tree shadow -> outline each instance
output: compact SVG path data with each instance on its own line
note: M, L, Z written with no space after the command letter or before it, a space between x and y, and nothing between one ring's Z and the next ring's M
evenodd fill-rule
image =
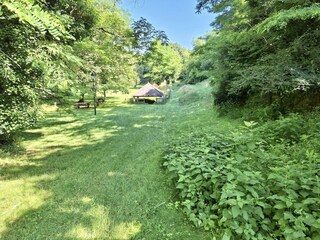
M25 132L27 131L23 132L20 135L20 136L22 139L35 140L44 136L44 134L40 132Z
M49 155L42 159L36 159L37 165L18 166L5 168L2 172L2 178L7 181L17 179L24 178L26 182L38 176L47 176L45 179L39 177L38 180L33 180L36 190L48 191L50 196L40 207L25 212L14 221L12 221L7 225L7 229L4 233L0 234L0 239L91 239L95 230L101 233L95 233L96 239L105 239L104 236L108 236L108 239L115 239L111 237L117 229L110 228L110 226L120 227L125 235L129 238L138 233L140 228L138 223L138 219L130 219L130 215L125 215L129 218L124 221L116 222L109 215L116 215L119 209L115 211L111 209L119 199L114 199L114 196L108 196L111 191L122 192L122 186L117 186L116 182L126 182L126 180L118 180L127 176L126 173L119 172L122 168L116 169L106 169L106 172L100 172L102 165L107 166L106 159L96 159L93 157L92 162L88 160L93 149L102 149L107 143L103 142L94 145L86 146L76 150L70 149L63 149L61 155L53 154ZM104 222L98 228L96 216L104 216ZM112 137L107 141L118 141L116 137Z
M186 228L190 230L190 225L185 224L183 217L177 210L166 208L166 204L172 195L172 191L168 189L169 183L157 160L161 158L161 148L163 144L161 125L161 116L162 110L149 106L138 106L132 107L120 106L115 109L103 111L94 117L85 111L75 120L68 123L62 121L62 126L56 134L64 134L71 137L88 138L86 142L76 148L72 146L53 143L56 149L40 158L31 154L27 160L31 163L24 165L6 166L1 173L3 181L15 181L23 178L26 184L32 184L35 195L39 191L48 192L47 196L38 207L30 208L16 217L14 221L8 223L0 238L5 239L141 239L185 239ZM52 127L54 122L50 119L47 126L45 122L40 127ZM199 231L191 228L195 235L200 236ZM108 132L108 134L99 136L100 132ZM38 139L31 134L31 141ZM189 239L206 239L205 237L197 238L192 237ZM177 224L176 219L180 219L182 223Z

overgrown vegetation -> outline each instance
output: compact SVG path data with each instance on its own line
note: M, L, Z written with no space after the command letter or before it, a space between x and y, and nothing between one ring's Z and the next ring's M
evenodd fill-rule
M235 121L232 127L226 127L224 118L216 119L221 125L202 125L194 124L192 129L182 129L166 147L166 153L164 159L164 166L170 173L179 195L176 205L181 207L195 225L210 230L217 239L317 239L320 232L319 210L320 204L319 148L320 126L318 122L319 112L314 112L306 115L292 114L286 117L282 117L278 120L261 123L246 121L238 128ZM182 86L178 92L181 99L199 92L198 88L207 89L203 84ZM192 102L183 102L183 104L199 104L199 99ZM198 120L203 120L201 115Z
M320 233L319 196L320 191L319 178L319 144L317 140L320 136L318 120L319 112L306 113L319 104L319 63L318 46L319 1L222 1L198 0L197 10L206 10L220 14L213 23L215 30L209 35L198 40L189 60L184 69L184 81L192 84L206 80L212 82L215 99L214 103L219 106L220 115L246 120L244 127L234 129L230 132L209 128L183 133L168 146L164 164L172 174L181 199L181 206L194 224L214 232L217 239L317 239ZM288 114L297 110L306 115Z
M207 10L219 14L213 24L216 30L197 43L185 70L185 81L191 83L202 81L207 79L211 81L214 86L215 102L218 105L232 104L245 105L248 100L253 101L258 105L275 105L283 114L295 110L302 110L309 109L319 104L319 48L319 33L320 6L318 1L314 0L282 1L243 0L222 1L198 0L197 11Z
M184 211L195 225L213 231L218 239L317 239L320 234L320 215L319 211L320 203L320 166L318 149L319 149L320 126L317 121L319 114L304 116L294 115L259 126L252 122L246 122L241 129L234 129L230 132L219 132L215 129L208 128L181 135L167 146L164 166L173 174Z
M228 131L209 127L182 133L168 145L164 164L172 175L181 200L180 204L191 221L196 225L212 231L217 239L319 239L320 227L319 143L320 131L318 121L320 115L316 107L319 103L319 19L320 7L318 1L244 1L240 0L224 1L198 0L197 11L205 10L219 14L213 24L215 30L207 36L198 40L183 71L184 81L192 84L208 80L213 84L214 101L222 115L245 120L245 125ZM291 114L299 110L302 114Z
M196 85L184 85L180 87L177 91L178 98L177 98L179 103L181 106L188 105L198 105L201 103L205 104L208 108L212 106L212 96L211 91L210 84L208 81L204 81Z

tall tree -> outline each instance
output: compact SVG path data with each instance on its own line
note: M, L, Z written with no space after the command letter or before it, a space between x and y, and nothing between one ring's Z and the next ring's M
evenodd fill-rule
M140 54L144 54L150 51L152 47L152 46L156 41L160 41L161 44L166 45L170 42L167 36L164 31L158 30L156 30L152 24L148 22L146 18L141 18L133 23L132 25L134 40L134 47L136 51Z
M147 55L146 62L150 72L146 75L153 81L159 84L163 81L167 81L168 82L177 80L181 73L183 64L183 58L180 53L181 47L179 47L179 51L176 44L162 45L159 41L154 44L151 52Z
M101 90L105 95L107 90L112 90L127 91L129 87L132 87L137 78L137 74L135 70L136 62L136 57L130 50L132 47L132 31L130 28L130 24L129 19L125 13L111 2L109 3L102 2L104 3L98 3L99 13L99 20L96 25L93 36L76 43L74 48L79 56L84 60L82 74L78 86L82 93L89 92L92 85L91 81L89 77L91 71L95 71L97 73L98 83L98 90Z
M206 45L211 47L213 61L212 65L214 78L213 83L217 86L216 99L217 104L229 102L244 103L253 96L258 96L268 104L276 102L284 107L291 107L303 99L308 103L315 102L319 87L317 72L319 71L319 57L318 53L319 37L320 6L317 0L280 1L244 0L223 1L219 0L198 0L197 11L207 10L219 14L213 25L220 30L218 34L209 38Z
M66 56L70 49L64 48L66 42L71 42L77 39L67 31L67 25L73 21L77 20L68 15L60 13L62 11L48 9L46 2L41 2L22 0L15 1L9 0L5 0L0 3L0 22L1 26L0 33L0 105L1 109L0 114L0 141L5 141L11 138L12 134L21 128L33 125L37 118L38 109L37 105L39 97L45 93L46 79L47 74L54 71L50 66L56 65L55 60L58 55ZM62 68L63 58L60 63ZM80 0L77 4L81 4Z
M141 82L148 80L150 80L151 75L155 76L150 71L150 65L152 65L150 61L150 56L153 55L153 61L155 60L155 56L160 54L156 52L156 51L160 45L169 45L169 39L164 31L158 30L150 23L145 18L141 18L138 20L133 22L132 27L133 35L132 33L133 39L133 52L136 53L139 60L139 63L136 69L139 75L140 81ZM158 78L156 81L160 81Z

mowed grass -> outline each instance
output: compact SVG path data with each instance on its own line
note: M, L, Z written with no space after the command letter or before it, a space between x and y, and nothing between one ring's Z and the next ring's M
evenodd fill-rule
M173 100L165 105L135 105L122 103L127 96L115 96L97 110L98 114L94 117L92 109L75 110L75 115L56 112L53 106L37 127L22 134L24 151L16 155L1 153L0 166L0 239L132 239L211 239L211 234L195 228L187 221L181 210L174 207L176 193L170 180L161 165L164 144L170 143L170 138L182 131L190 131L210 125L218 130L232 127L232 123L218 118L211 106L211 98L203 99L187 105L179 104L179 94L185 94L175 91Z

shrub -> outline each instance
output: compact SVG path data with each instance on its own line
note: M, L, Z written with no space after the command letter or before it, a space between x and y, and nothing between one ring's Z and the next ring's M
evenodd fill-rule
M306 132L307 128L307 125L305 124L305 120L301 115L297 114L291 114L287 117L282 117L279 119L275 121L271 121L266 124L259 129L259 134L264 134L264 138L269 140L282 141L286 141L290 143L299 142L302 135Z
M208 81L204 81L196 85L185 85L179 88L178 92L180 96L178 100L180 105L187 105L198 102L203 101L207 101L211 102L212 100L212 96L209 82Z
M164 165L174 177L183 210L195 225L213 231L218 239L316 239L320 234L320 185L319 180L320 161L319 154L310 147L307 142L298 138L303 132L303 118L297 114L257 128L253 122L246 122L244 127L236 131L225 134L220 134L207 131L188 133L176 139L167 147ZM315 142L320 135L314 136Z

